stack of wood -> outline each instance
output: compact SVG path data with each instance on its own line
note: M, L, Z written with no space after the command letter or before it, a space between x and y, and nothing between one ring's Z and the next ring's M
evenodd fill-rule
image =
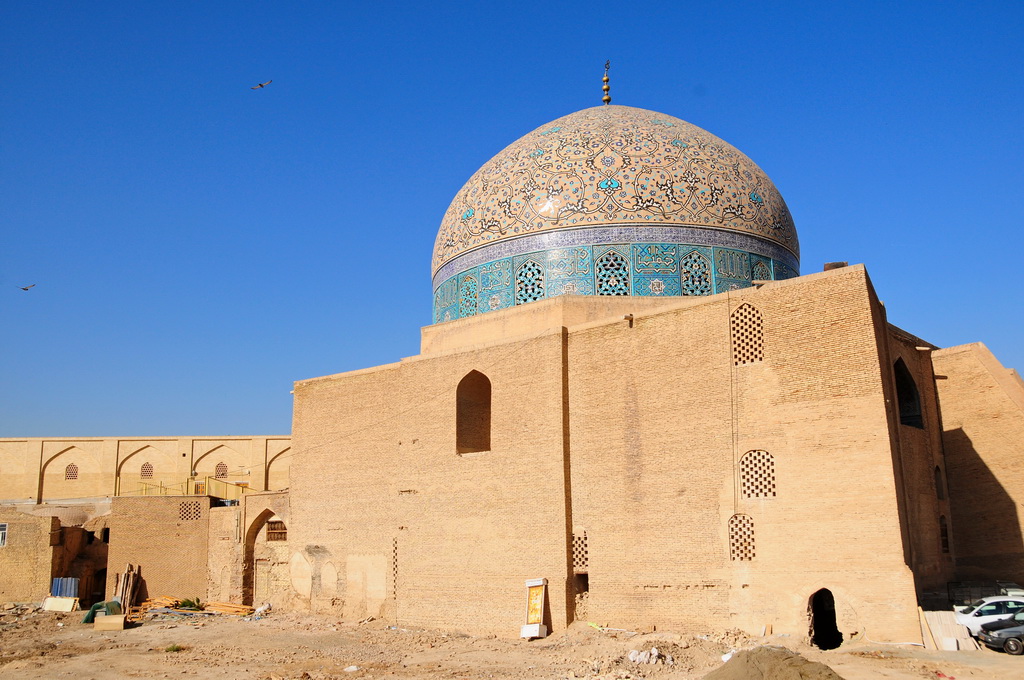
M249 606L223 602L209 602L204 605L205 611L212 611L221 614L244 616L252 614L254 609Z
M140 606L143 612L147 612L151 609L158 608L164 608L173 609L179 606L180 602L180 599L171 597L161 596L162 597L151 598L143 601Z
M141 568L137 569L128 562L125 572L116 574L113 595L111 599L116 598L121 602L122 609L126 612L133 606L138 589L141 576Z

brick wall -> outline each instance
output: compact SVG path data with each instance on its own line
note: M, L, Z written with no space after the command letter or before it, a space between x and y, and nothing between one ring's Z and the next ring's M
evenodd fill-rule
M139 598L165 596L207 599L209 539L211 498L204 496L160 496L156 497L118 497L113 499L109 524L110 534L107 591L113 593L115 574L124 571L127 562L140 567L143 583Z
M4 473L0 485L0 502L39 499L47 502L117 495L137 495L160 492L161 487L184 494L186 481L194 470L202 477L215 476L217 464L223 462L228 468L228 480L246 482L252 490L281 489L288 487L290 437L202 437L136 438L46 438L0 439L0 468Z
M947 478L952 516L953 544L958 579L1006 579L1024 583L1024 540L1021 528L1024 524L1024 387L1018 375L1003 367L984 345L977 343L935 351L933 357L942 421Z
M567 619L567 543L564 426L563 334L558 328L521 341L437 356L420 357L395 364L296 384L293 436L296 454L291 470L289 543L304 547L291 558L292 584L314 609L333 608L349 617L384 616L403 625L423 625L516 635L524 619L525 579L548 577L551 624L562 629ZM460 454L455 450L456 390L462 378L475 369L491 382L492 395L490 451Z
M881 371L877 305L862 267L853 267L722 296L666 312L573 331L570 337L570 374L573 525L587 531L590 553L588 616L622 627L667 626L682 628L734 625L754 632L771 623L776 632L806 634L808 599L818 588L830 588L836 599L842 631L868 630L875 640L919 638L913 582L904 557ZM757 308L763 325L763 359L735 366L731 318L744 303ZM774 460L776 496L747 498L740 483L740 460L749 451L767 451ZM754 526L754 559L733 560L729 521L737 514Z
M56 517L38 517L25 514L11 508L0 508L0 523L7 525L6 544L0 548L0 602L40 602L50 591L51 580L55 575L55 548L51 546L51 537L59 536L60 522Z

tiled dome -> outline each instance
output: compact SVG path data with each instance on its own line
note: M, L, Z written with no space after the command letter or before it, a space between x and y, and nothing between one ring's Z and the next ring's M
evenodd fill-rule
M704 130L679 119L638 108L610 105L587 109L565 116L522 137L487 162L456 195L443 219L434 248L435 322L471 315L564 293L618 295L679 295L706 294L750 284L750 280L786 278L797 274L799 247L792 217L781 195L764 172L740 151Z

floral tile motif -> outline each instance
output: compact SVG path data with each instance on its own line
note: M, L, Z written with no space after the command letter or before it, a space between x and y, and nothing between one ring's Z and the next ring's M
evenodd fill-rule
M783 248L794 262L800 251L792 216L775 186L763 171L739 150L704 130L679 119L642 109L615 105L595 107L567 115L522 137L486 163L457 194L443 219L435 245L433 264L435 279L444 265L477 249L521 237L591 227L605 227L630 224L646 230L669 226L697 227L708 231L753 236ZM657 242L659 237L631 238L626 242ZM721 240L703 245L727 246Z

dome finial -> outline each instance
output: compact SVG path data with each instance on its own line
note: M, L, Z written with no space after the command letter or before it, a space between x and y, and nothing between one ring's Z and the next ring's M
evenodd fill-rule
M603 87L604 95L602 98L603 103L607 105L611 103L610 89L608 73L610 66L610 60L607 60L604 68L605 70L603 78Z

